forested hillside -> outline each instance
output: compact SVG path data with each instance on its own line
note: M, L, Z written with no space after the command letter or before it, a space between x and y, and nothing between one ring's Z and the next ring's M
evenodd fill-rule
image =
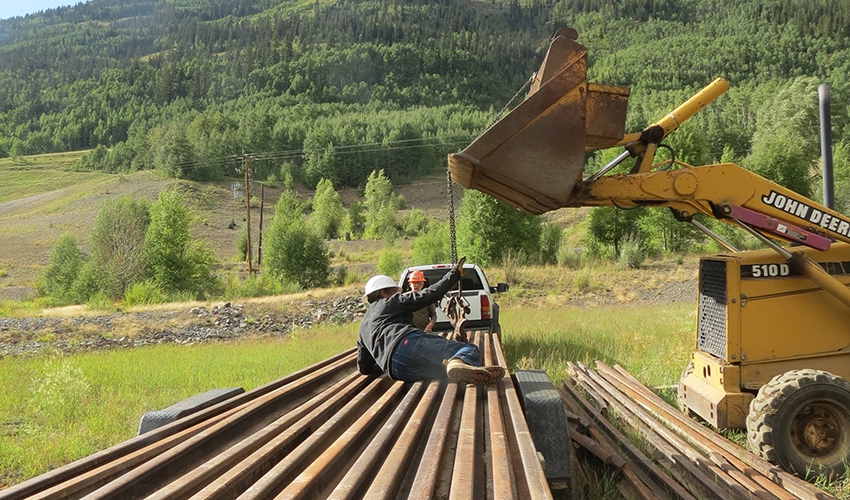
M538 67L552 33L564 25L574 26L590 52L592 81L633 87L627 129L636 131L659 117L719 75L729 79L733 89L671 138L679 158L697 164L731 159L811 195L818 154L817 84L831 84L840 203L850 198L848 104L850 70L850 1L837 0L660 0L486 1L92 0L85 4L0 22L0 157L93 148L80 167L114 172L155 168L181 178L216 179L234 172L235 156L245 151L256 156L254 168L258 178L291 176L312 186L325 177L338 186L362 186L371 170L383 168L392 181L410 179L445 166L445 153L462 148L491 121Z

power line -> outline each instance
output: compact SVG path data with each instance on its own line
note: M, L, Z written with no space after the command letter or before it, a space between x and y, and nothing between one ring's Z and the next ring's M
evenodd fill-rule
M454 136L428 137L385 142L362 143L337 146L333 146L335 155L344 155L359 154L380 151L393 151L409 149L418 149L437 146L453 146L461 144L466 144L476 137L472 135L458 135ZM302 158L306 155L326 152L326 148L299 149L276 151L252 154L254 161L277 161ZM230 165L236 165L242 157L241 155L230 155L225 157L203 161L194 161L178 163L174 166L184 170L217 167L224 167Z

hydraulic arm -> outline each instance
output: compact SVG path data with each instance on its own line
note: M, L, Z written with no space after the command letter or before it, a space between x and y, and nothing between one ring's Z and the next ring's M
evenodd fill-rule
M562 207L607 206L630 208L641 206L670 207L678 220L689 221L698 213L743 227L786 258L791 266L850 307L850 291L802 253L775 244L765 236L825 251L836 240L850 243L850 218L734 164L694 166L671 160L654 165L656 151L666 136L729 88L724 79L718 78L676 109L639 133L625 135L625 108L629 93L627 88L595 84L586 82L586 49L574 41L574 31L562 30L557 33L528 97L508 115L488 129L462 152L449 155L449 164L453 179L465 187L480 190L528 213L537 214ZM624 152L598 172L582 180L586 151L624 146ZM636 158L629 174L604 175L628 158Z
M679 382L677 394L681 408L720 428L746 428L749 448L794 473L843 475L850 463L850 333L846 320L850 294L850 218L732 163L694 166L675 160L675 152L663 143L664 138L729 87L719 78L667 115L638 133L624 134L628 88L586 82L587 50L576 42L575 30L559 30L525 100L460 153L448 155L452 178L465 187L479 190L533 215L564 207L609 206L625 209L645 206L668 207L678 220L694 224L725 247L728 253L701 257L695 347ZM741 252L693 218L697 213L737 226L759 239L768 249ZM586 152L621 146L623 151L600 171L584 176ZM670 149L669 159L656 161L657 150ZM629 168L621 168L611 173L628 159L634 161Z

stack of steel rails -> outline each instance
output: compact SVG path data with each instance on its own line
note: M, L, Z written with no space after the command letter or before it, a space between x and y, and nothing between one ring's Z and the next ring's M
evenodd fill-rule
M515 386L508 374L497 385L479 386L438 381L407 383L357 373L354 352L350 350L308 368L229 399L0 492L1 499L148 499L399 498L551 498L551 493L521 410ZM488 364L506 365L498 336L476 331L474 338Z
M611 367L600 361L596 361L594 370L581 363L569 363L570 380L564 380L560 392L570 417L571 434L576 445L613 472L619 489L628 498L651 498L688 499L702 498L733 499L791 499L824 500L833 497L813 485L770 464L696 421L670 405L621 367ZM627 429L635 430L641 438L637 444L623 433L634 434Z

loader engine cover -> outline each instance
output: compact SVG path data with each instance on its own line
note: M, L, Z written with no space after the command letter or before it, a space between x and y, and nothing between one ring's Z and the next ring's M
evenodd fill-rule
M566 206L570 199L573 188L581 179L584 168L586 151L611 147L623 139L629 88L587 83L587 49L573 40L574 30L565 29L557 33L531 87L528 97L505 117L488 129L462 152L449 155L448 161L453 180L465 187L479 190L530 214L539 214Z

